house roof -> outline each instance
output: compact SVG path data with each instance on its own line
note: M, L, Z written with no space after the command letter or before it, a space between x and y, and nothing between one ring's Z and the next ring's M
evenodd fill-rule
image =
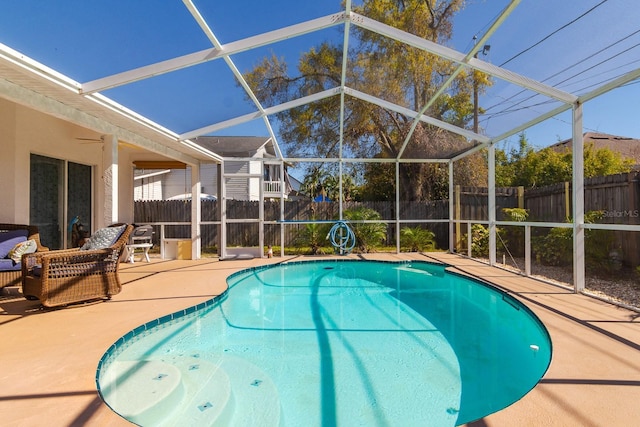
M267 154L271 156L275 156L275 151L272 138L261 136L202 136L194 139L194 142L212 152L222 157L253 157L259 149L264 148Z
M593 132L587 132L583 134L584 146L591 145L596 149L601 149L606 148L618 153L624 157L634 159L636 164L640 164L640 139ZM549 147L557 151L566 150L572 150L572 139L566 139Z

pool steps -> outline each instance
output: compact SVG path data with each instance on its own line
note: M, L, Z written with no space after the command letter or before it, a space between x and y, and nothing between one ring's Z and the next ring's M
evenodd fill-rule
M170 365L158 360L143 360L141 361L118 361L113 363L103 380L104 384L102 390L104 396L109 405L121 415L138 424L144 425L145 421L151 419L163 419L171 413L171 402L180 401L183 397L185 392L181 379L181 373L178 367Z
M277 427L282 425L282 418L281 406L278 389L269 376L257 366L240 357L224 355L221 368L230 374L231 385L236 407L232 422L228 426L248 426Z
M255 365L239 357L224 355L213 361L210 357L206 359L194 355L136 362L115 362L109 369L108 378L118 378L116 387L107 379L104 390L105 399L114 410L129 420L142 426L209 426L213 427L258 425L268 427L281 426L281 407L277 389L269 377ZM129 378L136 388L128 388L125 378ZM193 396L186 402L186 396Z

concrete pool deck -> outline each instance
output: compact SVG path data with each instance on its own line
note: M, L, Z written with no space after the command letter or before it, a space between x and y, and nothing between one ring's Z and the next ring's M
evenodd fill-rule
M107 348L126 332L148 321L204 301L225 291L227 275L244 268L284 261L282 258L224 261L214 258L195 261L162 260L152 258L151 263L120 264L123 290L110 301L56 309L40 310L38 301L27 301L18 296L0 298L0 426L125 426L132 425L111 411L98 397L94 380L97 363ZM464 272L487 280L521 300L545 323L552 337L554 352L550 368L540 383L521 400L503 410L470 424L474 426L632 426L640 424L640 314L471 260L445 253L425 254L365 254L360 258L390 260L429 260L447 263Z

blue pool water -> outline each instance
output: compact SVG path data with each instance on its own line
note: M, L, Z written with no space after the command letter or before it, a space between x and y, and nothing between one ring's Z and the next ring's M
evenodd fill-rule
M478 419L516 402L536 385L549 366L552 348L547 331L535 315L513 297L473 279L447 272L444 266L421 262L384 262L341 260L284 263L241 271L228 278L229 289L225 296L151 322L128 333L110 348L100 362L96 378L101 397L117 413L138 425L231 426L452 426Z

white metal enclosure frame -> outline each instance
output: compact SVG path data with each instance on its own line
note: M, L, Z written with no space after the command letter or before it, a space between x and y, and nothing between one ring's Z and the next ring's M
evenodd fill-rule
M635 68L582 94L575 94L480 59L477 54L518 7L520 0L511 0L472 47L464 53L430 41L354 12L351 0L345 0L342 10L335 13L223 44L193 0L183 0L185 7L212 47L82 83L75 82L7 48L0 50L0 59L55 85L58 91L45 94L63 101L73 95L81 100L73 101L80 110L96 110L93 114L113 121L114 115L129 123L130 134L120 136L140 146L186 162L193 166L192 185L193 200L198 200L200 184L197 172L201 162L216 162L224 164L225 159L193 142L194 138L217 132L258 119L262 120L275 146L276 155L284 170L284 163L307 162L336 162L339 168L340 189L343 165L350 162L375 162L379 159L343 156L345 101L352 98L404 115L411 120L411 129L404 139L397 158L384 160L396 164L396 190L398 186L398 168L401 163L432 162L449 164L449 213L450 249L453 248L453 226L460 219L453 217L453 169L455 162L486 148L488 153L489 205L487 222L490 233L490 264L496 263L495 154L495 144L566 111L572 111L573 151L573 192L574 290L579 291L584 288L584 228L597 226L584 224L584 184L582 107L584 103L640 78L640 68ZM224 62L254 108L251 112L185 131L174 132L110 100L103 92L210 62L219 59ZM245 79L234 59L239 54L324 30L339 27L344 32L340 85L275 105L263 105ZM348 77L349 61L348 54L352 27L372 32L391 40L434 55L455 65L452 72L417 111L350 86ZM542 96L555 106L551 109L498 135L488 136L429 116L428 111L440 96L444 95L458 74L466 70L477 70L490 76ZM333 159L286 157L278 143L278 136L275 129L272 115L331 97L340 97L338 156ZM414 158L405 155L414 131L420 122L435 126L464 138L469 144L467 150L452 157ZM195 255L199 256L200 209L197 202L192 205L192 237ZM225 205L226 199L222 185L221 204L221 236L226 236ZM640 226L599 226L613 230L619 229L640 231ZM16 88L5 86L2 93L13 92ZM223 239L221 249L223 258L227 247ZM518 223L524 226L536 226L540 223ZM263 230L265 222L262 213L259 221ZM396 193L396 208L400 201ZM339 212L342 219L342 199ZM260 246L264 243L261 231ZM396 237L399 252L399 233Z

